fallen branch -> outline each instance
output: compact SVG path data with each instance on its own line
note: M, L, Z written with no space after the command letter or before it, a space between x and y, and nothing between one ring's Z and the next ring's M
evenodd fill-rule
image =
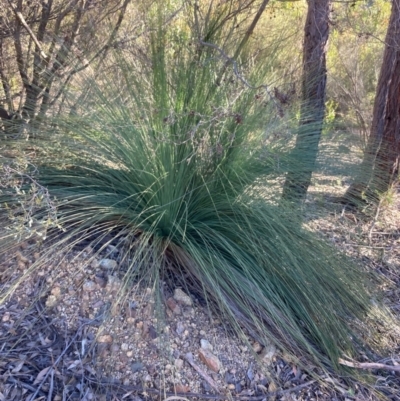
M219 387L215 381L205 372L201 369L201 367L196 364L193 359L193 355L190 353L188 353L184 355L184 359L199 373L199 375L203 377L211 387L219 393L221 393L221 391Z
M361 369L368 369L366 370L374 369L379 369L400 372L400 365L395 366L391 365L388 365L380 363L364 363L347 361L343 359L339 358L339 363L346 366Z

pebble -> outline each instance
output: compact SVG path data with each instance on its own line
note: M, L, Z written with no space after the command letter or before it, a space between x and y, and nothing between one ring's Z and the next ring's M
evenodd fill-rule
M220 361L210 350L206 349L200 348L198 352L199 352L199 357L202 362L211 370L217 373L218 373L221 367L221 363Z
M54 287L51 290L51 294L57 297L58 298L61 294L61 288L58 286Z
M211 387L208 383L208 382L204 380L204 381L201 382L201 384L205 392L212 392L212 388Z
M178 302L183 305L186 306L192 306L193 304L193 303L190 297L181 289L177 288L178 289L175 289L173 298Z
M55 306L56 305L58 301L57 297L53 295L49 295L49 296L46 301L45 303L46 307L51 308Z
M109 259L102 259L101 261L100 259L99 265L101 268L109 270L115 269L117 267L117 263L115 260Z
M107 283L107 279L104 276L100 275L96 275L94 279L95 279L96 285L97 283L100 288L105 288Z
M121 280L117 277L109 274L107 282L106 287L105 286L107 292L110 293L116 294L120 291L122 284Z
M263 351L262 350L261 356L263 363L267 365L267 366L271 365L273 361L277 351L276 347L274 345L270 344L271 345L266 346Z
M226 372L224 378L225 382L230 385L235 383L235 379L234 375L228 372Z
M179 336L184 332L185 328L185 327L182 322L178 321L180 322L177 323L176 332Z
M260 343L256 342L254 342L252 346L254 352L257 353L261 352L263 349L263 348Z
M179 359L175 359L174 364L175 367L180 370L183 368L184 361L182 359L178 358Z
M93 259L90 265L92 268L97 269L99 266L100 268L100 263L96 258L94 259Z
M213 347L209 341L205 339L202 339L200 340L201 348L205 350L209 350L212 351L213 349Z
M111 347L111 352L118 352L120 348L118 344L113 344Z
M10 319L10 312L5 312L2 318L2 322L8 322Z
M171 297L167 299L166 303L169 309L176 315L178 315L182 313L181 309L177 302L176 301L173 297Z
M100 343L112 343L113 341L113 337L110 335L102 335L98 337L97 342Z
M96 290L97 285L94 281L88 280L83 284L83 290L87 292L91 292Z
M175 384L175 391L178 393L186 393L190 391L190 387L186 385L179 384Z
M159 336L158 335L157 331L154 327L154 326L150 325L152 326L149 326L148 331L149 337L154 340L155 339Z
M144 367L144 365L140 362L136 362L131 364L131 369L133 373L135 373L143 369Z
M121 350L124 351L128 351L129 347L129 344L125 343L121 344Z

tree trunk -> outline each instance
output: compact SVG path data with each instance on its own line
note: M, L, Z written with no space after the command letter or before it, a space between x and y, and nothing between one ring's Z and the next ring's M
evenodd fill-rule
M292 153L290 166L283 189L282 199L299 202L304 201L315 165L325 112L326 74L326 51L329 34L329 18L331 6L331 0L308 0L308 10L305 29L303 56L302 102L298 132L295 147Z
M378 82L374 105L372 125L363 161L358 175L354 183L350 186L345 195L345 200L350 201L353 205L358 206L368 202L375 204L379 203L383 195L389 191L398 179L400 150L400 0L393 0L391 15L385 41L385 48L382 65Z

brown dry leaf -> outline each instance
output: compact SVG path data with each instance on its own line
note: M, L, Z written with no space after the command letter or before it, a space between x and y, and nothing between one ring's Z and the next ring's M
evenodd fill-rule
M46 375L52 368L52 366L50 366L45 368L40 371L35 379L34 383L32 384L35 385L41 383L44 379Z
M25 362L25 360L20 360L15 367L16 368L13 368L11 372L14 373L15 373L19 372L22 368Z

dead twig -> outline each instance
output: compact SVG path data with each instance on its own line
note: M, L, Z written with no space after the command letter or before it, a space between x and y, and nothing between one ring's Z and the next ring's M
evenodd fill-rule
M39 41L31 29L20 11L16 9L10 0L8 0L8 2L11 8L18 20L21 24L27 31L30 36L37 47L39 51L41 56L43 59L47 59L47 56L42 47Z
M184 357L187 362L204 378L211 387L219 393L221 393L221 391L219 387L215 381L206 373L195 363L193 359L193 355L191 353L187 353Z
M388 365L380 363L368 363L353 362L349 361L339 358L339 363L342 365L355 368L362 369L370 370L371 369L379 369L400 372L400 365L395 366L391 365Z

